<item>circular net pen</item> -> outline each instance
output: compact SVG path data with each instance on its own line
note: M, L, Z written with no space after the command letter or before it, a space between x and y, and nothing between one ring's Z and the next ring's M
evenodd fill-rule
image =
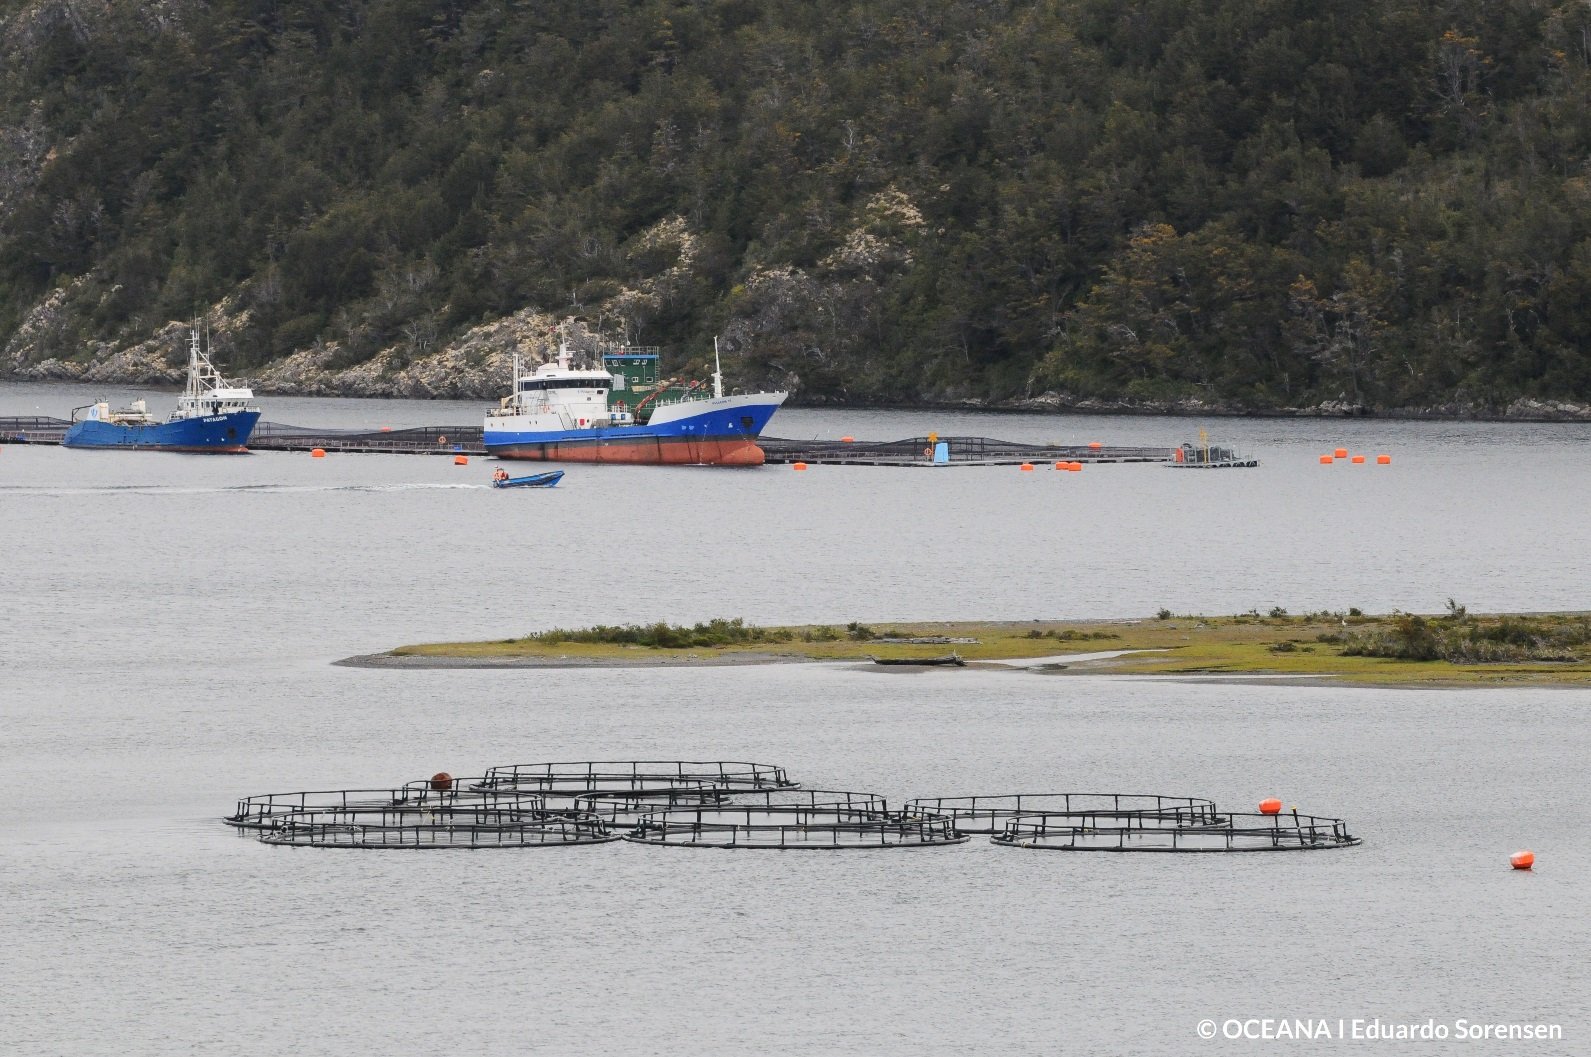
M626 830L636 825L642 815L677 808L690 808L723 803L736 794L732 791L716 787L704 782L688 781L664 788L644 787L634 790L619 791L609 790L576 794L568 799L568 809L600 818L615 829ZM553 803L562 804L562 798L555 798Z
M361 849L458 850L560 846L606 843L620 838L602 819L569 812L505 809L475 804L454 807L376 806L306 810L275 816L257 837L266 844Z
M1001 832L991 837L992 842L1001 846L1068 851L1193 853L1298 851L1336 849L1358 845L1362 840L1349 834L1344 820L1296 814L1229 814L1216 824L1197 823L1179 824L1173 820L1103 814L1090 818L1042 813L1009 818Z
M680 847L790 850L821 850L907 848L960 844L971 838L957 832L949 817L889 812L886 800L873 794L824 790L783 790L733 794L717 804L673 807L641 813L625 839L640 844Z
M912 799L904 804L904 814L948 815L961 833L1001 834L1009 819L1037 813L1054 817L1100 818L1105 816L1168 822L1175 824L1218 824L1223 820L1213 801L1198 798L1143 794L1057 793L1028 793Z
M313 811L348 811L389 808L431 809L476 806L505 810L533 810L546 808L544 798L535 790L484 789L467 785L472 779L451 779L445 784L432 778L392 788L305 791L256 795L239 799L234 814L222 818L225 823L243 829L267 829L277 818Z
M510 788L568 795L593 792L638 792L649 789L663 790L691 783L706 783L721 789L756 790L795 788L799 784L790 780L783 768L769 764L723 761L587 761L506 765L489 768L477 785L481 788Z

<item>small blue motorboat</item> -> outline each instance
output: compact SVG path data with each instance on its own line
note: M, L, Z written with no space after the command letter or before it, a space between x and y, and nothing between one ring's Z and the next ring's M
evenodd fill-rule
M493 473L492 486L498 488L525 487L553 487L564 477L564 471L558 470L517 477L509 476L505 470L500 468Z

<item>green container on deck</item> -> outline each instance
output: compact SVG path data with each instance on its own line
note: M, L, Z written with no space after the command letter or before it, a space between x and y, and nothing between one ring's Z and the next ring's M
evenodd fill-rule
M609 410L635 413L636 407L655 395L661 381L659 367L659 348L627 346L620 351L605 354L603 358L604 367L613 378L613 383L608 395ZM651 411L650 405L642 409L637 421L644 421Z

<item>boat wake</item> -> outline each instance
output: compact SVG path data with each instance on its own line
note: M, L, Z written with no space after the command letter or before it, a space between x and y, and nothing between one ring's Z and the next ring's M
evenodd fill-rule
M0 494L50 496L95 495L185 495L247 493L391 493L436 490L491 490L488 484L409 482L386 484L293 485L281 484L251 484L202 487L190 486L132 485L85 486L69 488L29 486L0 486Z

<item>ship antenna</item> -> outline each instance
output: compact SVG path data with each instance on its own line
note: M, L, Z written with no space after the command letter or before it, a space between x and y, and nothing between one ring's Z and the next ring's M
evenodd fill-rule
M185 390L186 396L196 400L200 394L200 334L196 320L190 331L190 352Z
M714 335L715 371L713 375L714 387L714 394L715 398L723 398L723 379L719 354L719 348L718 337Z

